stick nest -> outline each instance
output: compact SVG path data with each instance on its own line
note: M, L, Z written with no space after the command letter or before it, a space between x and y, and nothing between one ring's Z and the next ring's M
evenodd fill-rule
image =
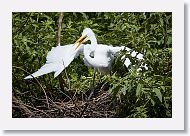
M18 117L14 114L19 111L19 117L32 118L80 118L78 117L87 118L111 118L116 117L116 107L117 107L115 102L113 102L112 98L108 91L103 90L95 90L95 92L92 97L88 102L87 99L87 95L79 97L75 95L71 98L72 97L67 97L59 101L54 101L49 98L48 97L49 103L49 107L47 107L46 100L44 99L36 106L29 104L24 103L22 100L13 95L13 113L12 117ZM88 104L88 106L87 107L84 105Z

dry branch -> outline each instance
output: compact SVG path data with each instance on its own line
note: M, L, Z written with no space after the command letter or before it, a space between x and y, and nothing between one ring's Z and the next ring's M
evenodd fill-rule
M27 71L20 67L14 66L12 67L15 68L16 68L21 70L32 76L36 81L37 83L43 91L46 99L47 106L49 109L49 104L47 94L41 83L36 79L38 78L33 77L31 73Z

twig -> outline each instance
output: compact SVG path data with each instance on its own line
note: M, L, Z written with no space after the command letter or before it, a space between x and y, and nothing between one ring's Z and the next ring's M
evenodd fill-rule
M61 26L63 17L63 12L60 12L58 22L57 21L58 25L57 39L57 45L60 46L61 44L60 45L61 41L61 28L62 30ZM59 77L59 84L62 91L64 91L64 85L63 87L64 80L62 76L62 72L58 77Z
M62 27L61 27L63 16L63 12L60 12L58 22L58 35L57 39L58 37L57 42L58 46L62 45L61 44L61 33ZM64 83L64 81L62 77L62 74L60 74L59 77L59 81L61 90L64 91L63 81ZM69 90L70 88L70 81L68 77L68 75L66 69L67 68L64 69L67 80L69 83ZM63 64L65 68L64 61L63 63Z
M12 101L18 104L21 106L21 108L23 108L25 110L24 108L28 109L28 108L31 108L37 111L41 112L46 115L47 117L51 117L43 111L31 106L23 103L21 100L16 99L16 97L13 97L13 99L14 101ZM29 107L27 108L27 107ZM29 110L31 112L31 111ZM32 114L33 114L33 113Z
M68 75L66 69L66 67L65 70L64 69L66 77L68 82L69 82L69 90L70 88L70 81L68 77ZM63 63L64 68L65 67L64 63L64 60Z
M60 110L62 113L64 109L65 108L58 105L52 100L50 99L51 102L55 108Z
M81 118L84 113L88 107L89 105L90 99L94 91L91 91L91 92L88 98L84 108L83 109L79 117Z
M67 97L74 103L74 100L68 95L60 90L59 91Z
M20 106L16 107L16 105L11 105L14 107L18 108L18 107L24 110L26 114L33 115L35 114L27 108L23 103L23 102L19 100L15 97L13 96L12 98L13 102L14 104L14 102Z
M21 70L32 76L36 81L40 87L43 91L45 95L46 101L48 107L49 109L49 104L47 95L45 90L41 84L37 79L38 78L33 77L31 73L27 71L20 67L14 66L13 67Z
M88 95L87 101L83 110L80 115L80 119L88 107L90 100L90 99L92 96L95 90L95 83L94 85L95 80L94 82L95 78L96 70L94 69L93 82L93 89L91 91L89 97Z
M61 36L61 27L63 16L63 12L60 12L59 18L58 21L58 42L57 40L58 46L60 46Z

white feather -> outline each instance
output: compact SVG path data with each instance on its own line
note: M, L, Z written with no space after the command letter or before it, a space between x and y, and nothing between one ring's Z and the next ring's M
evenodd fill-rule
M39 70L28 76L23 79L29 79L34 77L38 77L48 73L55 72L54 75L54 77L57 77L74 59L76 57L81 53L83 49L83 45L79 46L81 47L77 49L75 48L77 47L72 44L67 45L63 46L52 47L51 51L47 54L46 60L46 64L42 66Z

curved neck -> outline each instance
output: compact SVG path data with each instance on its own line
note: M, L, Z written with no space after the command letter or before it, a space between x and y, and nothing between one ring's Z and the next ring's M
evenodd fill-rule
M87 61L91 66L96 67L97 67L97 64L94 60L94 58L90 57L90 53L92 52L91 49L90 49L86 47L84 47L84 56ZM90 44L89 46L91 46Z
M91 45L97 45L97 40L94 34L90 37L89 41L90 39Z
M89 38L89 39L91 43L91 44L87 46L90 46L85 48L84 46L84 55L85 59L89 62L88 63L94 67L98 66L97 65L94 60L94 58L90 57L90 53L95 51L97 46L97 40L94 33L92 32Z
M92 52L96 50L97 44L97 40L94 33L92 33L90 37L89 38L89 39L91 43L90 47L91 51Z

